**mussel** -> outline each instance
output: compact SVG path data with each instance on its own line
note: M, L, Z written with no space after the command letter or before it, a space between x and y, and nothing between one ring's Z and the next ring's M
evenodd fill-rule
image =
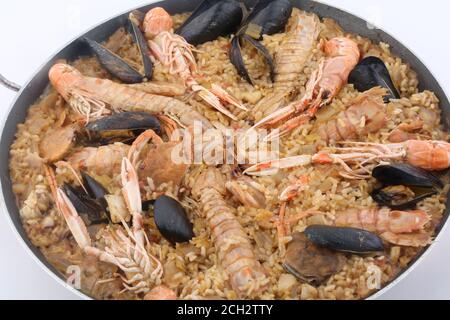
M392 164L390 165L380 165L373 170L372 176L381 183L381 187L375 189L370 196L380 205L389 207L394 210L407 210L416 208L417 204L427 198L437 194L439 190L443 188L443 182L434 174L422 169L414 167L408 164Z
M194 237L193 226L189 220L185 211L181 204L173 198L163 195L156 200L154 204L154 217L155 223L162 236L168 241L173 244L189 242Z
M128 21L131 34L138 47L143 65L144 74L142 74L123 59L113 52L97 42L86 37L84 39L87 44L97 57L101 65L113 76L125 83L130 84L139 83L152 78L153 72L153 64L148 53L149 53L149 49L146 40L139 27L139 21L142 17L137 17L137 12L131 12Z
M362 60L349 75L348 82L354 85L358 91L363 92L378 86L388 89L388 94L383 98L387 104L392 99L399 99L400 96L392 80L389 72L384 62L379 57L371 56Z
M304 233L293 233L293 239L288 246L283 266L285 270L301 280L306 282L312 285L319 286L331 276L341 271L345 265L346 259L343 254L324 248L318 247L308 240Z
M249 74L242 57L241 46L242 42L247 42L261 53L269 66L271 79L273 82L275 77L275 68L273 60L267 49L258 41L262 39L263 35L271 35L283 31L292 13L293 7L292 3L288 0L260 0L250 12L250 13L244 21L236 36L232 39L230 53L230 60L240 74L248 83L253 84L253 80Z
M193 45L197 45L214 40L221 36L229 35L236 31L242 22L243 16L243 10L239 2L234 0L204 0L194 11L191 15L176 32L176 33L185 38L187 42Z
M122 112L105 117L96 121L91 122L86 126L86 130L88 130L91 144L93 143L101 145L108 144L116 142L129 143L133 142L138 135L144 131L149 129L154 130L156 134L161 135L162 130L160 121L154 116L145 112Z
M85 192L83 188L76 188L68 184L64 184L63 190L71 201L78 213L87 215L89 221L93 224L98 224L110 221L109 214L105 197L107 193L106 189L97 181L86 173L82 171L83 183L86 190Z
M314 225L308 227L305 231L305 235L311 242L320 247L324 247L331 250L351 253L362 254L385 251L381 238L374 234L365 230L353 228L339 227L320 225Z

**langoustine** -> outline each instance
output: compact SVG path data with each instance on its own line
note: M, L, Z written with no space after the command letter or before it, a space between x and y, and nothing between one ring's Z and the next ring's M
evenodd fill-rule
M274 57L275 73L274 92L263 99L257 104L253 110L254 113L261 113L265 115L277 108L284 102L286 97L290 95L296 86L307 61L311 55L318 38L320 30L320 19L315 15L304 12L294 11L292 21L289 25L286 38L281 43Z
M218 169L210 168L201 174L192 192L195 198L197 198L201 206L202 215L206 218L209 224L217 252L219 261L224 270L228 273L230 282L232 287L241 298L249 298L259 296L265 289L268 281L264 269L255 256L254 249L246 233L234 215L233 210L229 207L224 199L226 192L224 178Z
M339 37L327 41L324 48L327 58L321 62L318 69L314 71L306 87L306 93L300 100L292 103L288 106L274 112L270 115L256 124L254 128L263 127L275 128L279 129L269 135L268 140L284 135L301 125L307 123L316 113L320 108L330 103L338 94L342 88L347 82L349 74L359 61L360 55L358 45L352 40L347 38Z
M188 126L193 125L197 121L207 128L211 127L209 121L188 105L174 98L152 94L146 92L142 90L142 85L127 85L116 83L106 79L102 79L83 76L80 72L70 65L60 63L53 66L49 73L49 77L52 84L55 88L79 115L86 117L86 123L91 119L96 119L109 114L113 111L143 111L148 113L165 115L178 119L181 124Z
M188 43L184 38L178 35L173 32L173 18L163 8L157 7L149 11L146 15L143 24L144 31L147 38L152 55L165 66L169 67L170 74L178 75L192 91L196 93L207 103L219 111L234 120L238 119L222 104L221 100L243 110L248 111L238 100L233 97L218 85L214 83L210 90L203 87L195 80L195 75L197 71L197 63L193 53L194 47Z
M403 162L422 169L430 171L441 171L450 168L450 143L443 141L429 141L409 140L402 143L392 144L369 143L357 142L341 142L342 148L327 148L316 154L312 155L303 155L269 161L252 166L245 171L246 174L258 176L271 175L275 174L281 169L293 168L313 164L332 165L334 164L339 165L344 169L339 175L349 179L366 179L371 177L371 173L374 168L381 163L392 162Z
M128 209L132 216L132 228L122 219L122 227L116 226L108 227L103 234L102 238L106 245L106 249L100 249L94 246L87 230L86 226L68 197L57 185L53 170L46 166L46 173L56 205L60 213L64 218L76 242L85 254L96 257L101 261L117 266L125 275L121 276L125 289L137 294L141 293L146 294L156 285L162 281L163 269L160 261L148 251L150 243L143 228L142 204L137 174L132 162L142 146L135 146L130 153L122 159L121 171L122 185L122 192ZM166 287L162 296L172 298L174 294L168 296Z

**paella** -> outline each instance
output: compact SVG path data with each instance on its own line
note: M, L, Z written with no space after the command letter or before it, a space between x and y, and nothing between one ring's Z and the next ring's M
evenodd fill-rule
M67 280L88 296L98 299L164 300L233 299L347 300L367 298L397 277L431 243L444 214L448 182L442 172L450 167L448 135L442 128L439 101L433 92L419 90L418 76L406 62L392 54L388 45L346 32L334 20L295 8L289 0L260 0L251 9L234 0L204 0L194 12L172 15L159 6L147 12L131 11L126 24L102 43L84 37L83 43L92 54L73 61L58 61L49 72L50 85L29 111L25 122L20 125L11 149L10 172L21 218L29 239Z

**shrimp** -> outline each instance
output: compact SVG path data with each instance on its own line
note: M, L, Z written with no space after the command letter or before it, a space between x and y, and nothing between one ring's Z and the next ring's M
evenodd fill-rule
M269 161L257 164L247 169L244 173L257 176L272 175L277 173L279 169L284 169L313 164L321 164L325 165L338 164L344 169L340 174L344 178L360 180L370 178L373 168L384 162L401 161L411 165L417 167L430 171L441 171L450 168L450 143L443 141L429 141L409 140L402 143L392 144L367 143L353 142L346 142L340 143L345 147L339 148L327 148L314 155L303 155Z
M255 256L254 249L246 233L236 218L232 210L227 204L224 199L226 192L225 182L223 176L217 169L209 168L199 177L192 192L195 198L197 198L201 204L203 215L208 221L217 252L218 258L223 268L228 273L231 285L240 298L249 298L257 296L266 288L268 281L264 269Z
M347 82L350 73L358 63L360 58L360 54L358 46L355 42L347 38L340 37L329 40L325 45L325 51L327 58L321 62L319 67L312 75L306 87L306 93L300 100L292 103L288 106L279 110L257 123L253 128L264 127L277 127L279 128L268 136L268 141L286 134L301 125L309 121L316 113L320 108L330 103L335 96L339 93L341 89Z
M184 103L174 98L147 93L141 90L138 86L119 84L106 79L102 79L83 76L78 70L66 64L56 64L51 69L49 73L49 77L52 84L68 103L75 112L86 118L86 123L93 119L97 119L109 114L113 111L142 111L154 114L164 114L170 117L174 117L180 121L183 125L188 126L192 125L197 121L207 128L211 127L209 121L196 111Z
M78 171L87 171L100 176L103 175L112 176L120 172L121 168L122 159L127 156L130 146L120 143L113 144L96 148L91 147L85 148L71 155L67 160L71 167ZM56 165L60 166L58 162Z
M146 14L143 25L144 31L147 38L152 55L165 66L169 67L169 72L174 75L178 75L192 91L196 93L207 103L225 115L236 121L238 119L222 104L221 100L245 111L249 111L241 103L218 85L214 83L209 91L199 84L194 77L197 71L197 64L193 53L194 47L188 43L184 38L178 35L173 32L173 18L162 8L158 7L151 10Z
M230 193L232 193L237 200L245 206L250 207L262 209L266 207L266 198L264 192L264 188L259 184L255 181L253 181L250 177L246 176L240 175L233 180L226 183L226 187Z
M287 35L280 45L275 54L275 73L274 92L260 101L253 110L256 113L260 112L266 114L274 109L279 107L285 97L289 95L295 88L306 63L310 57L315 46L320 32L320 20L316 15L301 11L295 11L287 30Z
M137 294L142 293L147 294L153 285L161 281L163 274L162 264L156 257L149 253L147 248L150 244L143 228L142 204L137 175L131 159L137 156L134 152L123 158L121 167L122 191L128 209L132 216L132 230L123 219L121 227L108 227L103 235L106 246L104 250L94 247L86 226L68 197L62 189L58 188L53 170L46 166L46 173L55 202L59 212L64 218L76 242L85 254L96 257L103 262L112 264L118 267L126 276L121 276L125 289ZM135 144L131 150L141 150Z
M417 247L427 246L431 241L430 235L423 232L424 227L432 220L426 212L421 210L409 211L393 211L387 208L371 208L362 210L356 209L351 209L337 214L334 220L334 224L339 227L349 227L362 229L371 232L379 233L383 239L395 245ZM279 200L282 201L280 212L277 222L278 234L279 239L286 236L287 230L292 224L310 215L319 214L327 214L321 212L311 211L304 212L288 219L285 218L286 208L287 203L297 197L310 180L307 176L303 176L294 184L286 188L280 195Z
M368 134L377 132L384 127L387 121L386 112L386 107L383 100L386 90L379 88L374 88L364 93L354 100L351 106L346 110L340 113L337 118L326 123L321 123L316 131L324 142L328 142L332 141L336 142L343 141L350 139L355 139L367 136Z

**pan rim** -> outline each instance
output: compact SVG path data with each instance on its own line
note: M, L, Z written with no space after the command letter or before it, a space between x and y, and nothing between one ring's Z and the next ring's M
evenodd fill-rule
M149 7L153 7L164 4L167 1L158 1L143 5L139 5L103 20L99 23L88 28L78 36L71 39L64 45L60 47L43 63L33 72L28 81L26 81L19 92L17 92L7 111L6 116L2 122L0 127L1 133L1 140L4 141L5 127L7 122L12 114L17 102L27 88L50 61L54 60L62 51L88 33L113 20L117 19L131 11ZM58 283L83 300L93 300L91 297L63 281L62 277L49 268L33 251L31 247L21 235L12 218L13 213L9 212L6 204L3 181L3 176L0 182L1 194L0 196L1 208L5 213L10 226L21 244L32 257L45 272ZM436 237L432 244L424 249L413 261L406 269L402 270L398 276L379 290L364 300L374 300L382 297L382 295L406 278L431 252L434 247L438 244L448 228L450 215L445 213L439 225ZM374 29L379 31L398 42L398 44L414 56L426 69L438 85L447 99L449 96L445 88L441 84L440 80L427 65L422 58L409 47L378 26L374 26ZM351 17L361 20L368 24L370 23L358 15L337 6L332 6L323 2L310 0L305 3L325 5L332 11L339 11ZM448 210L449 203L447 200L446 210ZM1 165L7 165L9 170L9 163ZM20 212L19 207L16 212ZM410 63L410 61L405 62Z

